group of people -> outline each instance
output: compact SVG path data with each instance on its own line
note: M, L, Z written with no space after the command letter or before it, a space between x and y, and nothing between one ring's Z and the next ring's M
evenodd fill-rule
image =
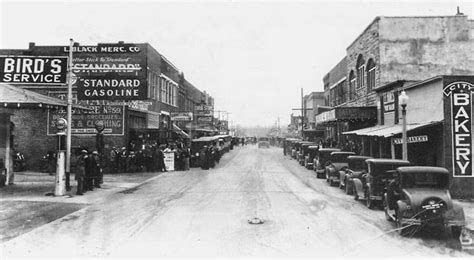
M180 141L178 141L172 144L159 144L155 142L147 142L138 147L135 143L131 143L128 148L124 147L120 149L113 147L109 155L108 161L109 163L108 168L111 173L122 172L162 172L166 171L165 158L166 153L174 153L174 160L175 170L189 170L189 165L190 149L186 144Z
M200 167L203 169L207 170L210 168L214 168L217 163L219 163L221 156L221 150L219 145L217 142L213 142L209 145L204 145L200 152L199 151L200 161Z
M74 157L75 162L71 161L72 164L75 164L75 179L77 182L77 190L76 195L82 195L88 191L92 191L96 188L100 188L103 181L103 171L101 165L101 159L98 152L96 151L89 153L87 149L84 149L79 156Z

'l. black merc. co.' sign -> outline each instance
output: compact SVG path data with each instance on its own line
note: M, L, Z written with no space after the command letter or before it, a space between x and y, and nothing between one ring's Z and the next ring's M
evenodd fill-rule
M68 59L67 57L47 56L0 56L0 83L21 84L38 84L61 85L66 83L67 69L67 63Z
M472 129L472 103L473 101L472 96L474 89L474 85L471 83L463 81L455 81L444 87L443 91L445 96L451 96L451 120L453 163L453 177L474 177L472 163L473 146Z

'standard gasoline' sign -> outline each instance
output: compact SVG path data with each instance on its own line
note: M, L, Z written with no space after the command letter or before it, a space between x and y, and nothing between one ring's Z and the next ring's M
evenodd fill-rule
M76 83L78 96L79 100L143 100L147 99L147 82L146 59L146 51L141 50L140 46L132 44L100 44L96 46L75 46L73 49L73 72L78 78ZM70 47L64 47L63 51L68 52Z
M474 86L472 83L461 81L455 81L444 87L443 91L446 96L451 96L451 119L452 143L453 177L474 177L472 170L473 170L472 163L473 146L472 129L472 94L474 90Z

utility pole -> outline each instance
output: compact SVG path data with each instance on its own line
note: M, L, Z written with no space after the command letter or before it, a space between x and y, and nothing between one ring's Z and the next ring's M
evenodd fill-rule
M71 148L71 138L72 116L72 83L73 61L72 63L73 55L73 49L74 41L71 37L70 42L69 51L68 74L68 80L67 103L67 117L66 140L66 171L65 176L66 174L66 191L70 191L71 187L70 186L70 170Z

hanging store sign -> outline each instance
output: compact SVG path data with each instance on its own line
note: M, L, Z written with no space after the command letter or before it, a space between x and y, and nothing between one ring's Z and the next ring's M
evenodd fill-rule
M96 134L97 132L95 125L97 121L103 121L104 125L103 133L107 135L124 135L124 125L125 115L124 111L125 107L122 105L110 105L111 102L105 101L79 101L77 98L77 93L73 91L73 103L89 108L91 111L72 110L71 134L78 135ZM54 135L56 132L56 120L59 118L65 118L67 113L66 109L59 109L57 110L48 110L47 131L47 135ZM47 94L49 95L63 100L67 100L67 91L52 91Z
M21 84L37 84L58 85L62 85L66 83L68 57L50 56L0 56L0 83Z
M383 110L386 114L386 112L391 112L395 110L395 95L393 91L389 92L387 92L383 94Z
M200 123L208 123L212 122L213 117L211 116L197 116L197 122Z
M407 143L413 143L428 142L428 136L426 135L423 135L419 136L411 136L407 138ZM395 144L402 144L402 138L394 138L393 140Z
M451 96L451 128L452 132L453 172L454 177L474 177L472 163L473 146L472 129L472 106L474 86L473 84L468 82L459 81L457 82L453 82L443 88L445 96Z
M171 114L170 116L172 121L192 121L193 119L193 113L191 112L171 112Z
M209 105L202 104L198 105L195 107L197 111L212 111L214 110L213 106Z

